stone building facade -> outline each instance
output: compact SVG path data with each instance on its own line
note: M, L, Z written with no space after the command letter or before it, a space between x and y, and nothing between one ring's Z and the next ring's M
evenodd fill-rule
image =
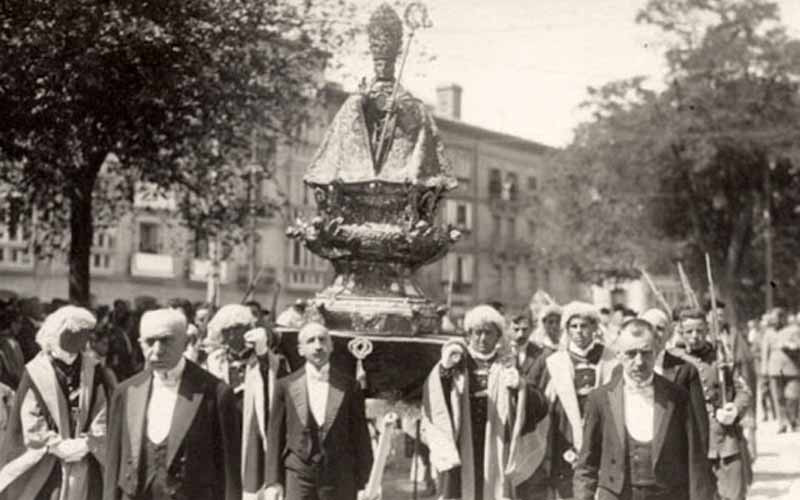
M541 187L547 176L555 174L551 159L555 150L545 145L464 122L460 117L462 88L454 84L437 88L436 120L460 186L447 197L440 214L442 221L462 228L464 235L447 257L422 269L417 278L432 298L450 304L455 318L461 316L466 308L482 301L500 301L510 309L525 307L536 289L546 290L561 301L575 296L578 288L544 260L537 247L538 209L542 201ZM257 199L278 198L286 202L283 209L254 224L259 237L255 248L237 248L221 262L221 302L240 301L247 288L249 276L262 270L255 297L268 308L280 282L279 311L299 299L311 297L332 275L327 262L310 253L300 242L286 238L285 229L298 215L315 210L313 197L302 181L304 171L323 136L328 123L346 94L333 84L327 89L325 103L301 133L302 141L275 149L259 144L257 159L273 175L259 184ZM161 300L181 296L197 302L204 299L209 265L207 242L199 241L173 221L171 200L139 196L133 213L122 219L117 227L97 232L91 260L93 294L97 303L110 303L116 298L130 299L147 294ZM62 260L38 261L29 254L21 231L12 232L7 225L0 233L0 288L12 290L22 296L34 295L44 299L67 296L66 266Z

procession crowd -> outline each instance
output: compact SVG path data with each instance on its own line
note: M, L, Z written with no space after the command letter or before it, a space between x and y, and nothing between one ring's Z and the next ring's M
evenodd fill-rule
M265 499L376 500L382 495L374 473L375 426L367 418L362 383L330 366L333 344L327 328L316 322L303 323L302 304L296 304L274 322L256 301L214 308L175 298L163 306L152 300L138 300L132 309L124 299L92 311L59 301L48 304L30 299L9 301L0 307L0 430L0 498L64 500L113 499ZM419 405L416 456L426 471L421 496L466 500L519 499L744 500L752 478L752 464L756 457L755 427L760 419L776 418L779 432L797 432L800 395L800 318L777 307L750 323L745 333L725 323L723 303L637 313L623 307L600 309L589 303L548 304L507 312L501 304L483 304L468 311L459 330L442 344L441 358L425 380ZM305 364L292 373L273 324L299 328L298 351Z

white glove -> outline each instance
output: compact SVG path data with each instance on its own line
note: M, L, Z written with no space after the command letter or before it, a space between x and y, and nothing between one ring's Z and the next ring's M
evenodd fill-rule
M262 356L268 351L268 337L266 329L262 327L258 327L250 330L244 334L244 340L253 346L255 351L258 356Z
M67 463L77 462L83 459L89 451L88 443L86 438L78 438L76 439L70 439L62 440L49 448L50 453L54 455L61 460Z
M278 484L274 484L267 487L264 491L264 500L284 500L284 491L282 485Z
M738 415L738 410L734 403L730 402L725 404L722 408L718 408L715 413L715 417L717 421L724 425L730 425L734 423Z
M502 379L501 379L504 386L510 389L515 389L519 387L521 382L519 374L515 367L509 367L504 369L501 375Z
M367 490L361 490L359 491L357 496L357 500L381 500L382 496L382 491L379 487L378 493L377 491L373 496L367 496L366 491Z
M451 368L460 362L463 356L463 348L458 344L454 343L448 345L444 348L442 353L441 364L443 368L447 369Z

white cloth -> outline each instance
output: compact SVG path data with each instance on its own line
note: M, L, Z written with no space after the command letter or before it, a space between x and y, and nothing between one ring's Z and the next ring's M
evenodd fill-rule
M329 363L318 369L312 363L306 363L306 375L309 405L313 416L318 425L322 425L325 421L326 407L329 388L329 377L330 365Z
M664 360L665 350L661 350L655 359L654 370L658 375L663 375L664 369Z
M588 354L596 345L596 341L591 342L586 348L582 349L577 346L574 343L570 342L568 347L569 351L580 356L585 358Z
M169 370L154 371L152 383L152 389L147 411L147 436L150 441L156 444L163 442L168 436L177 399L180 380L186 364L186 359L182 357L177 365Z
M632 437L638 441L648 443L652 441L654 434L654 422L655 418L654 409L654 394L652 376L646 383L638 384L624 374L624 389L623 393L625 426L628 432Z

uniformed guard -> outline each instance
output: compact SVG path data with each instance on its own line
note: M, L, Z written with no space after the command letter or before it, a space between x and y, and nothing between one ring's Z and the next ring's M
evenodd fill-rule
M686 309L680 313L680 332L687 346L687 358L697 366L703 388L709 417L709 445L708 454L717 482L718 495L721 500L745 500L748 486L752 481L751 461L743 434L741 420L753 403L753 397L748 385L733 360L726 359L724 347L709 341L709 331L705 313L699 309Z

